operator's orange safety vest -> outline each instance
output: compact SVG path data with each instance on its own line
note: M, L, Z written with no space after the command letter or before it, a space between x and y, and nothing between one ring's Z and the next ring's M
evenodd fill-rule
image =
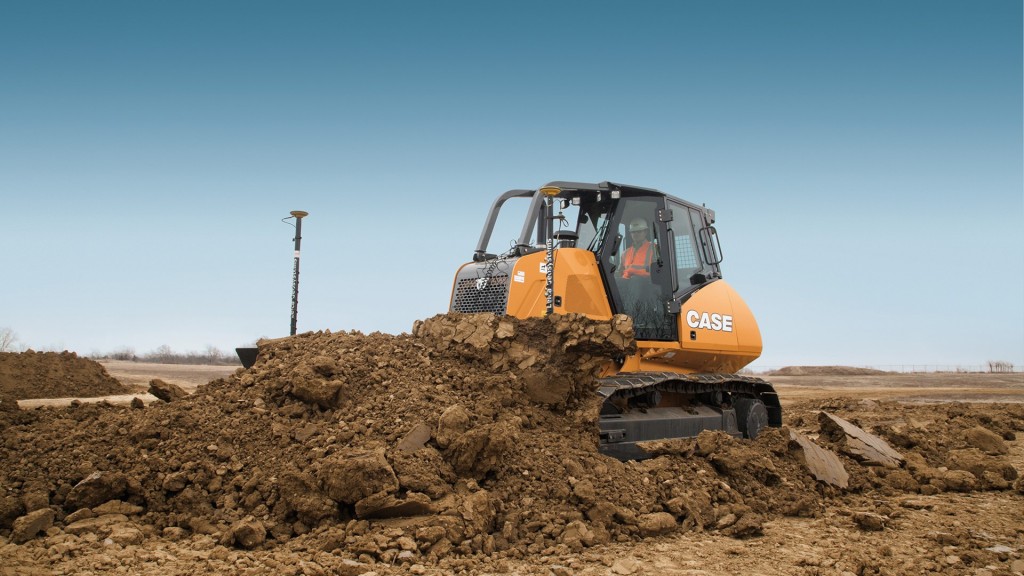
M653 252L651 248L651 242L646 241L638 248L632 246L626 250L623 256L623 278L629 278L632 276L637 276L650 277L649 270L652 258Z

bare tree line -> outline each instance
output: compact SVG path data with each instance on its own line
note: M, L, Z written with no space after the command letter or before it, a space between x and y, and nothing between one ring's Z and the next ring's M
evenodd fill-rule
M156 349L140 356L136 354L134 348L124 347L108 353L92 353L88 357L98 359L136 361L171 364L199 364L230 365L241 364L235 354L225 353L210 344L201 352L191 351L179 354L166 345L162 345ZM16 333L8 327L2 327L0 331L0 352L18 352L23 348ZM989 373L1012 373L1017 370L1013 362L988 360L986 364ZM974 372L979 370L957 367L951 370L947 367L941 370L935 369L929 371L927 366L922 366L922 371ZM896 371L906 372L905 368ZM911 368L910 372L917 371ZM749 368L745 372L751 372Z
M987 364L989 368L989 372L994 373L1005 373L1014 372L1014 364L1010 362L1002 361L993 361L989 360Z
M15 332L8 327L0 328L0 352L13 352L18 351L19 347L18 338Z
M136 354L134 348L128 347L121 348L114 351L102 354L91 354L90 358L98 360L118 360L173 364L196 364L235 365L241 363L234 354L225 353L212 345L208 345L203 352L191 351L181 353L175 352L169 345L163 345L152 351L141 355Z
M155 350L138 356L133 348L125 347L106 353L93 352L86 357L96 360L119 360L174 364L196 364L235 365L241 363L234 354L224 352L210 344L201 352L191 351L183 353L174 352L169 345L162 345ZM8 327L1 327L0 332L0 353L5 352L11 353L24 351L25 347L20 341L16 333Z

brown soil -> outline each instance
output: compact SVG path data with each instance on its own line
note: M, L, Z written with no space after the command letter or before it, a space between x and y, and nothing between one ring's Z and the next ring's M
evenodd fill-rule
M785 429L768 431L754 441L740 441L718 433L658 446L658 458L622 464L597 453L592 372L604 358L633 346L629 321L593 322L575 316L525 321L480 316L440 316L418 324L413 335L314 332L262 345L257 365L201 387L182 400L118 406L103 403L0 413L0 574L50 573L433 574L465 573L572 574L905 574L909 573L1008 574L1024 571L1022 450L1024 403L908 403L851 397L800 383L780 384L787 426L815 438L821 446L842 450L842 440L820 429L816 413L825 409L883 437L906 458L900 469L865 467L842 455L850 480L845 491L814 480ZM999 390L1019 398L1024 382L1011 380Z
M0 353L0 393L15 399L79 397L88 397L128 393L129 389L107 373L103 366L96 362L85 358L80 358L73 352L39 352L29 351L22 353Z

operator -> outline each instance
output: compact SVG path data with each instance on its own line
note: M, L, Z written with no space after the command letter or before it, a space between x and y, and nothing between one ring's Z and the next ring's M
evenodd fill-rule
M648 224L643 218L634 218L629 225L630 244L623 255L622 261L623 269L622 277L626 279L633 277L650 277L650 271L654 250L648 237Z

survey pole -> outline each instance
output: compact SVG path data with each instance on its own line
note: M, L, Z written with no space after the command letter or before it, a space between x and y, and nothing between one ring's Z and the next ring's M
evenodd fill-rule
M293 211L289 213L296 219L295 227L294 248L294 260L292 293L291 312L290 335L295 336L297 329L298 293L299 283L300 261L301 231L302 219L309 214L304 211Z

